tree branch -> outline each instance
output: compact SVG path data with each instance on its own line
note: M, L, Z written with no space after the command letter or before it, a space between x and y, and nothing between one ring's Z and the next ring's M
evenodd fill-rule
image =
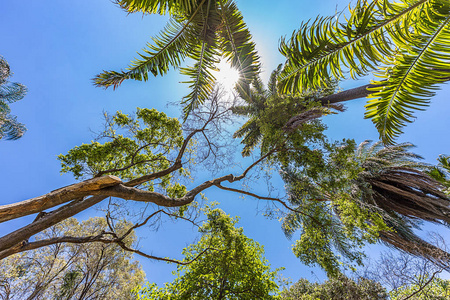
M435 271L432 275L430 279L416 291L407 297L401 300L406 300L411 298L420 292L424 290L423 289L431 283L436 275L442 272L442 269Z
M45 195L16 203L0 206L0 223L13 219L40 212L44 210L74 200L72 199L81 198L92 194L93 191L116 185L123 182L118 177L109 175L101 177L94 178L58 189L51 192Z
M309 217L321 227L322 227L322 225L317 219L310 215L298 210L294 209L289 206L283 201L281 199L268 197L260 196L253 193L242 190L231 188L226 187L222 186L220 183L215 185L218 187L224 190L240 193L250 196L254 197L261 200L275 201L281 204L286 208L291 211Z
M78 213L104 200L108 196L95 196L85 199L77 199L59 208L52 212L48 213L35 221L19 229L0 238L0 253L12 247L21 247L24 242L25 241L32 236L54 225L63 220L73 216Z

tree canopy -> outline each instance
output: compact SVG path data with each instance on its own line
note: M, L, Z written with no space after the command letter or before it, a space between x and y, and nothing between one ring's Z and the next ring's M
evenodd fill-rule
M384 300L389 298L384 288L378 283L372 280L362 278L358 278L356 281L343 275L339 276L328 280L323 283L312 283L303 278L298 281L288 288L281 292L281 299L290 300L315 300L317 299L324 300Z
M163 288L158 288L154 283L137 290L138 299L265 299L273 299L278 287L275 281L276 271L271 271L267 260L263 257L264 251L261 245L245 236L242 228L236 228L237 219L232 218L219 209L211 209L206 210L207 220L198 230L203 234L198 242L187 247L183 251L184 259L182 264L177 265L176 279L171 283L167 283Z
M122 249L117 245L113 244L91 243L57 243L46 247L14 255L4 259L0 265L0 295L3 300L26 299L134 299L131 289L142 283L145 275L137 261L132 261L132 254ZM99 234L103 231L107 230L108 226L105 219L96 217L80 222L73 218L67 219L48 229L39 234L35 238L37 242L52 239L59 239L69 235L75 238ZM127 237L126 244L132 244L137 240L134 234ZM118 225L122 230L126 229L128 224L122 223Z
M98 75L94 80L96 85L106 87L112 86L117 87L126 79L142 80L147 81L149 72L155 76L167 73L170 67L180 68L181 73L191 78L186 82L192 91L183 100L185 117L207 99L213 91L216 79L213 72L222 57L240 72L240 85L245 88L259 72L259 59L251 35L235 2L230 0L174 1L147 0L141 1L117 0L116 3L128 13L159 14L169 14L171 18L164 30L138 54L140 58L133 61L126 71L106 71ZM194 59L194 65L189 67L180 67L186 58Z
M412 122L414 110L423 110L428 104L439 84L449 80L449 71L447 62L450 57L448 45L450 37L450 4L444 0L403 0L399 1L379 0L370 1L360 0L350 10L350 14L342 22L343 14L339 17L319 17L311 23L305 21L290 38L281 40L280 51L286 58L286 64L280 76L280 87L283 92L290 93L300 92L308 88L318 88L332 78L339 80L348 72L353 79L371 72L379 79L373 81L370 87L371 97L366 106L366 117L371 118L380 133L380 137L384 142L391 143L402 133L401 128L408 122Z
M409 143L394 144L403 125L411 120L414 111L426 106L438 85L448 80L448 38L450 7L445 0L357 1L344 22L341 17L319 18L311 23L305 23L287 40L281 40L280 50L287 60L274 71L266 88L259 77L259 57L242 16L233 1L212 0L190 1L124 0L115 2L128 13L167 14L172 18L169 24L125 71L105 71L94 79L95 85L118 87L125 79L148 80L148 74L163 75L173 66L189 77L190 93L182 100L184 123L152 108L137 108L135 115L119 112L105 115L105 127L92 142L76 146L59 157L62 173L72 173L79 182L27 200L0 206L0 223L37 213L36 219L0 238L0 260L46 246L56 247L59 243L110 245L151 259L179 264L177 280L161 289L151 284L144 293L161 295L198 294L199 298L250 293L269 298L276 287L259 245L243 236L234 221L218 210L209 211L209 222L202 226L203 239L185 250L186 261L150 254L127 242L136 228L148 226L154 230L163 219L195 224L209 189L216 188L270 202L265 213L280 220L288 238L298 237L293 246L294 254L307 265L319 265L332 277L363 263L365 245L380 242L412 254L426 258L443 267L449 266L450 254L417 235L423 221L449 226L448 157L442 155L436 168L420 162L421 157L411 152ZM326 135L326 126L320 118L345 110L340 103L369 93L373 99L368 102L366 116L372 118L380 132L381 142L356 144L352 139L334 140ZM101 202L105 205L107 229L97 232L87 232L82 236L69 232L57 238L48 236L40 240L40 234ZM225 104L212 72L221 55L241 72L236 98L231 108ZM223 129L237 114L247 118L233 136L242 139L242 155L250 158L238 173L226 162L237 149ZM258 187L236 184L247 179L262 179L257 169L278 170L285 185L277 196L271 194L267 176L260 181L269 186L268 192ZM382 78L351 93L337 92L339 83L348 72L354 78L371 73ZM240 266L252 274L264 274L260 285L248 286L249 279ZM74 270L62 284L73 284L79 276ZM194 60L193 67L181 68L185 57ZM234 269L239 271L227 273L233 262L238 262ZM195 178L195 170L202 172L199 183Z

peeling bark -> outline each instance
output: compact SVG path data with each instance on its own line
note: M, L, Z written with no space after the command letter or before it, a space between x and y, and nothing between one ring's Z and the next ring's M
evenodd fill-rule
M42 212L42 211L70 201L77 198L82 198L89 195L94 191L102 189L122 183L122 181L116 176L107 175L107 176L90 179L55 190L45 195L16 203L0 206L0 223L13 219L36 213Z

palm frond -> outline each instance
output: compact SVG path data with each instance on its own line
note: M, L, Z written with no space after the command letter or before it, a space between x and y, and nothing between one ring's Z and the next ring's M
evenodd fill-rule
M373 88L367 106L366 117L371 118L379 131L381 140L386 144L391 144L402 132L402 128L413 120L415 111L425 109L439 84L450 79L448 64L450 58L450 2L443 0L401 0L397 2L386 0L359 0L350 12L350 17L344 22L340 22L341 16L325 18L319 17L311 23L303 23L298 31L294 32L289 39L282 39L279 50L286 58L286 64L279 78L281 91L287 93L298 93L308 88L321 86L326 80L344 78L347 71L354 78L372 72L381 79L372 82Z
M383 214L401 216L411 219L419 219L441 224L450 225L450 199L443 192L443 186L437 181L424 172L430 170L430 166L418 161L421 157L408 150L414 146L408 143L380 148L380 142L372 144L369 148L369 144L366 142L359 146L356 152L357 156L356 158L361 164L365 171L359 174L355 184L358 189L364 189L368 188L368 183L372 192L363 194L365 195L364 201L375 208L380 210Z
M21 100L26 94L27 93L27 89L23 84L17 83L8 83L6 84L1 84L0 87L0 102L11 103ZM0 111L1 113L1 109L0 107Z
M380 134L380 138L386 143L393 143L395 138L400 135L405 124L414 121L414 111L423 110L430 103L430 98L434 96L439 84L448 80L450 72L442 72L448 68L448 61L450 61L450 3L439 1L430 1L424 11L420 11L415 18L415 22L413 26L416 35L415 42L406 44L404 40L398 41L399 46L404 49L394 57L394 65L382 70L378 75L381 79L373 84L382 84L382 88L371 95L366 107L366 117L372 119Z
M184 118L207 98L213 90L215 79L211 71L216 70L216 65L219 57L224 57L232 66L240 72L239 87L243 90L248 90L250 83L260 71L259 59L250 33L234 1L230 0L201 0L197 1L187 0L176 1L158 0L116 0L117 4L130 13L141 12L145 14L169 14L172 18L168 26L139 54L140 58L133 61L125 71L105 71L94 78L94 84L106 88L110 86L117 87L126 79L147 80L149 72L156 76L166 74L170 67L179 68L182 74L189 76L190 80L186 81L190 86L191 92L181 100L184 105ZM194 60L194 64L189 67L180 68L185 58L190 58Z
M311 24L307 22L302 24L299 30L294 32L288 41L283 38L280 43L279 50L287 59L285 66L279 78L281 91L287 93L296 93L301 92L306 88L316 88L324 85L333 79L339 80L344 77L344 67L348 68L353 78L363 75L376 68L378 64L385 63L395 49L385 32L392 31L392 28L399 19L407 20L411 13L411 7L390 4L387 0L367 2L363 0L359 0L353 9L350 9L351 16L346 23L340 22L338 17L318 17ZM422 2L426 2L427 0L418 1L417 6Z
M209 0L207 9L199 14L200 19L197 23L197 25L201 25L201 31L196 34L200 37L200 42L197 47L193 49L188 55L196 61L195 65L190 68L181 68L181 74L189 76L191 80L182 83L188 83L191 91L188 95L183 98L182 103L184 105L184 119L185 121L192 110L193 110L203 103L213 91L216 79L212 74L210 70L213 70L218 62L219 52L217 49L217 40L215 28L220 24L220 18L216 11L210 9L211 2L213 1Z
M180 11L190 12L194 11L197 6L197 1L187 0L179 0L175 1L171 0L115 0L115 3L119 5L123 9L130 13L140 12L147 14L172 14L176 13Z
M431 168L428 172L429 175L434 179L438 181L442 184L447 187L447 189L444 193L450 194L450 156L443 155L441 154L438 159L438 165Z
M282 64L279 64L276 69L272 72L270 77L269 80L267 89L270 94L270 96L277 96L278 94L278 89L277 87L278 81L277 81L280 74L282 70L283 66Z
M220 47L223 51L224 56L230 64L240 72L240 79L238 84L243 85L249 85L254 78L256 78L260 70L260 64L254 42L252 42L252 37L243 19L242 15L233 0L220 0L218 5L220 9L219 12L222 18L222 23L219 32L221 39Z
M386 246L393 247L398 250L401 250L412 255L422 257L427 259L431 261L436 265L448 270L449 266L450 258L450 254L447 252L425 241L415 234L411 230L405 231L404 226L399 226L395 227L393 224L389 224L393 231L386 231L380 233L380 239Z
M15 140L23 136L23 135L26 131L26 128L24 124L18 122L16 116L14 116L7 114L0 113L0 139Z
M190 41L193 39L193 29L189 27L191 20L181 23L171 19L163 31L156 37L152 38L153 44L148 43L146 48L143 49L143 53L138 53L140 59L135 59L125 71L105 71L98 75L93 79L95 86L107 88L112 86L116 89L125 79L132 79L140 81L148 81L148 73L152 73L154 76L163 75L168 72L170 66L175 68L179 66L192 50Z

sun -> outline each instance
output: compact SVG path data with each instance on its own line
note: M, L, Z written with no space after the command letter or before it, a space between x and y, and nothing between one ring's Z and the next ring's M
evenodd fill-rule
M230 64L224 59L222 59L216 66L218 69L217 73L213 75L217 78L216 79L218 84L223 88L225 92L227 92L231 93L233 90L240 76L239 71L236 69L232 68Z

